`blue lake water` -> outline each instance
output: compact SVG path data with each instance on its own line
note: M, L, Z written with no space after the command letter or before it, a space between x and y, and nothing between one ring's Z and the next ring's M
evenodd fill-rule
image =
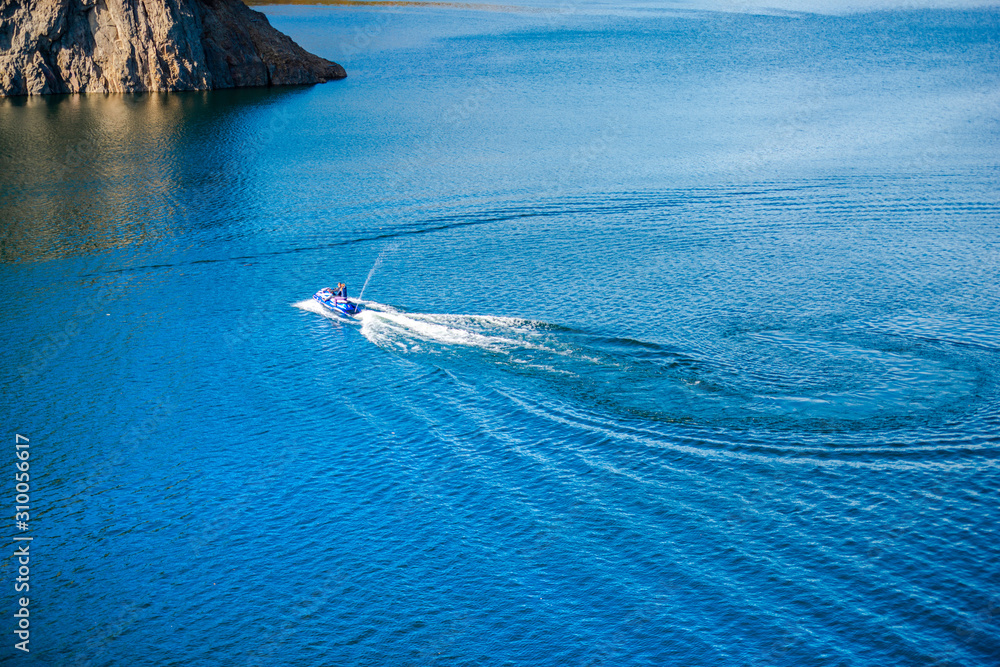
M1000 663L1000 326L1000 13L996 9L895 11L839 15L702 11L680 5L576 3L554 9L265 7L271 22L311 50L344 64L350 78L315 87L165 95L99 96L0 101L2 415L12 463L15 431L32 438L31 655L13 650L13 546L3 552L5 661L52 665L992 665ZM325 316L309 296L341 280L369 306L357 321Z

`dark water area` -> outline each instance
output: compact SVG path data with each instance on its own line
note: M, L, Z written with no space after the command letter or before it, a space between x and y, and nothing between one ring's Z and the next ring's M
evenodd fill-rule
M1000 247L1000 16L995 9L892 11L837 16L788 12L753 14L581 3L550 12L531 7L477 11L443 7L264 7L271 22L307 48L346 66L349 78L311 88L0 100L0 269L3 364L0 403L13 465L15 432L31 441L31 654L14 650L14 546L3 551L5 662L46 665L986 665L1000 663L1000 486L1000 290L996 280ZM310 295L342 280L367 308L354 320L325 314Z

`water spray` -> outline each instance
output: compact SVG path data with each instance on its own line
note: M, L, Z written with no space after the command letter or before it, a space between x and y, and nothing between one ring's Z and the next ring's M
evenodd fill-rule
M393 243L386 246L380 253L369 272L364 283L359 295L358 299L363 301L363 296L366 288L374 274L381 266L385 256L389 251L393 250L397 247L398 243Z

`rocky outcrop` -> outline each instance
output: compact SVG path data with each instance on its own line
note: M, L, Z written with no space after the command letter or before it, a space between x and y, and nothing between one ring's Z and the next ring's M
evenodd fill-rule
M306 52L288 37L272 27L265 16L237 0L0 0L0 96L65 93L167 91L317 83L347 76L342 66Z

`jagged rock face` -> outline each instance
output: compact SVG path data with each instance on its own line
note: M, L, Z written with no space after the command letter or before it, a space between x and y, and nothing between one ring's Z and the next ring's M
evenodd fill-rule
M0 96L90 92L123 92L201 90L220 88L317 83L347 76L342 66L311 54L271 26L264 15L247 7L241 0L0 0Z

